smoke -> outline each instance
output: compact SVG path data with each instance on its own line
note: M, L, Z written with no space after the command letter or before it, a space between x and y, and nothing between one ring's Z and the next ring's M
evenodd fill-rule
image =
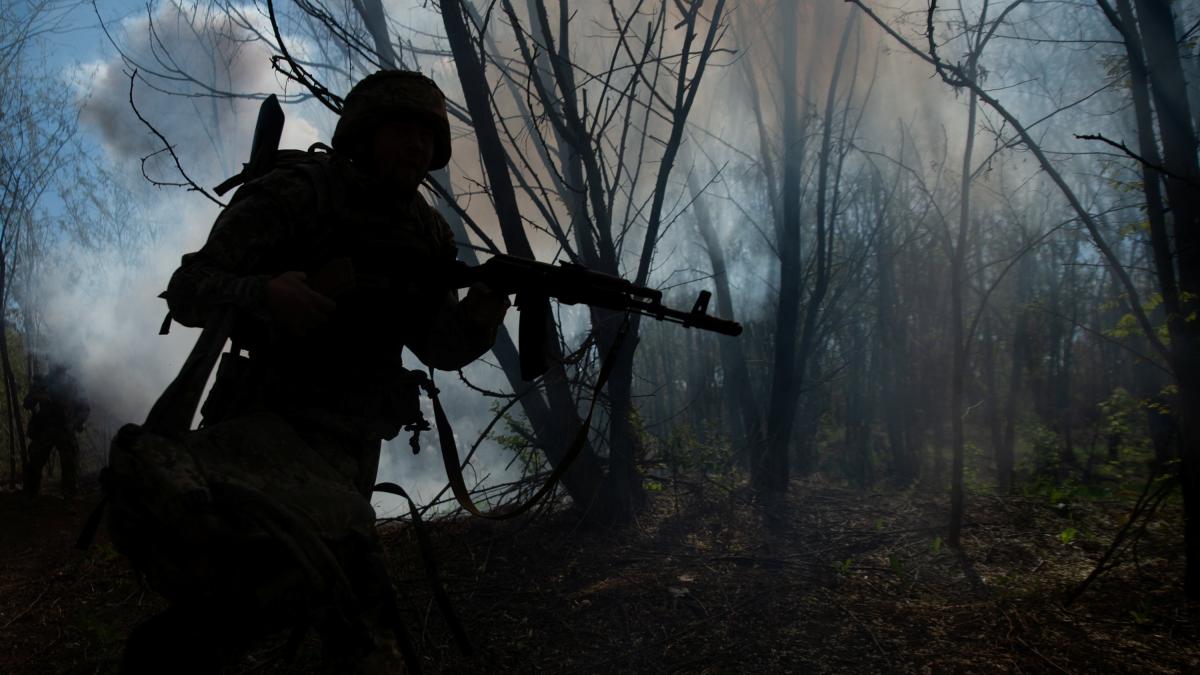
M198 194L178 187L150 187L141 172L160 182L177 183L184 180L158 138L137 117L130 104L130 73L141 66L132 96L139 112L171 145L184 172L199 185L208 189L241 168L252 134L259 101L250 97L223 99L199 96L202 87L148 74L162 74L169 63L178 77L204 72L217 89L238 93L285 93L269 69L269 52L261 43L241 41L246 33L211 11L187 11L181 6L164 4L152 12L109 27L128 60L117 58L77 66L71 78L80 83L81 119L85 143L96 146L118 187L113 193L78 195L91 212L115 210L111 201L137 200L136 214L144 223L125 223L122 232L141 231L142 237L117 236L84 244L68 239L57 244L52 263L31 283L43 314L46 357L72 366L92 403L96 423L110 425L140 420L181 363L198 332L176 326L166 338L156 335L167 308L158 297L183 253L200 247L219 208ZM310 111L291 107L282 145L301 148L316 140L318 123L307 118Z
M153 233L131 252L128 246L62 246L63 263L81 273L45 275L36 287L47 300L45 326L50 349L73 364L97 408L115 422L138 420L177 369L196 332L177 327L167 338L155 336L165 308L157 298L181 254L200 246L218 210L198 195L176 188L150 189L141 178L142 160L162 146L129 109L129 75L135 61L142 66L133 96L140 112L170 141L187 173L202 186L211 186L239 170L251 138L258 100L245 94L297 93L270 70L268 48L247 36L246 24L269 36L270 30L256 7L227 8L170 4L112 28L128 60L115 58L81 67L89 83L82 120L93 142L130 185L129 194L142 202ZM707 263L687 211L686 172L697 171L703 184L715 175L706 198L724 244L739 322L773 317L777 271L771 204L767 203L757 116L746 80L754 80L769 149L781 148L778 45L784 29L794 30L801 54L800 77L812 78L811 94L801 104L821 115L843 23L853 8L841 3L808 0L795 27L782 27L775 19L775 3L739 2L725 49L708 66L687 134L689 160L678 162L673 170L664 231L650 284L685 284L687 299L710 284L703 279ZM909 161L918 172L959 153L965 130L964 101L952 98L926 65L904 54L865 17L859 15L842 74L837 117L858 125L846 176L864 171L868 152L882 171L895 172L894 160ZM453 62L441 54L440 19L427 4L413 1L388 3L399 43L418 47L401 53L406 65L434 76L451 98L462 102ZM428 433L420 456L411 457L405 437L392 442L382 461L380 478L399 482L427 499L444 483L434 434ZM587 72L603 72L619 45L611 33L584 28L611 24L606 6L579 6L572 27L571 57ZM494 205L478 189L485 181L471 131L456 122L453 169L467 209L485 229L495 229ZM453 373L438 376L444 403L455 422L459 447L465 451L491 418L488 399L462 384ZM335 117L312 101L288 106L283 146L301 148L330 134ZM519 107L499 70L489 68L503 117L511 123L528 159L536 155L527 120L513 121ZM658 168L658 146L651 142L635 185L621 185L618 202L642 203ZM516 46L506 18L496 11L488 29L502 58L511 58ZM483 445L477 469L500 481L508 454L489 441ZM468 367L466 377L484 389L505 389L504 377L485 362ZM663 121L636 111L616 127L662 138ZM160 180L179 181L172 158L160 152L146 161L146 173ZM616 218L630 218L627 251L640 253L638 207L624 213L618 204ZM568 344L580 341L587 312L566 310ZM529 229L536 253L544 259L557 252L547 236ZM533 159L525 177L550 186L556 179ZM684 31L667 28L664 54L681 49ZM607 85L587 77L591 106L604 98ZM319 46L297 37L288 43L296 53L317 53ZM813 127L804 172L811 173L819 135ZM897 156L902 136L927 156ZM521 211L534 219L541 216L523 194Z
M113 178L123 184L115 199L137 200L146 235L85 244L65 239L54 246L53 260L30 284L42 313L45 358L69 366L93 408L92 426L107 434L121 424L140 421L178 370L199 332L175 324L168 336L157 335L167 307L158 297L183 253L200 248L220 208L196 193L177 187L151 188L142 177L143 159L163 146L130 109L130 76L135 62L141 67L133 95L138 110L170 143L189 177L208 189L239 170L247 155L260 100L243 94L290 93L269 67L269 50L217 9L167 4L150 13L110 27L128 60L114 58L78 66L68 75L79 83L85 143L97 147L103 164L116 169ZM424 434L422 455L413 457L404 436L387 445L378 479L398 482L420 498L430 498L445 482L434 433ZM442 373L438 379L444 405L453 422L460 447L467 448L492 417L483 397L459 382L457 375ZM312 102L285 107L287 117L281 147L303 148L329 135L336 118ZM495 481L506 479L504 454L489 441L472 464ZM145 160L144 172L162 182L180 182L179 172L165 152ZM490 391L505 387L503 377L486 363L476 363L464 372L473 383ZM376 502L381 516L396 513L400 501L386 496ZM102 443L85 462L85 468L104 464ZM259 31L270 31L256 11L246 8L242 15L256 20ZM211 97L201 82L240 97ZM164 72L164 62L176 70L170 79L153 75ZM103 195L84 195L103 209ZM302 52L306 44L299 39L289 46Z
M189 174L203 186L238 172L245 159L261 97L273 93L285 97L297 89L271 70L271 51L260 41L247 41L252 36L218 8L187 12L177 5L163 5L151 16L127 20L121 23L118 42L127 59L114 59L84 66L91 74L91 87L81 116L114 163L134 168L142 158L162 149L162 143L131 110L130 75L137 70L132 99L141 115L171 142ZM304 147L319 139L318 129L330 129L333 116L314 104L288 105L282 147ZM172 161L163 153L148 163L147 173L153 178L177 182ZM258 17L257 31L270 30L262 17ZM243 9L247 18L258 16Z

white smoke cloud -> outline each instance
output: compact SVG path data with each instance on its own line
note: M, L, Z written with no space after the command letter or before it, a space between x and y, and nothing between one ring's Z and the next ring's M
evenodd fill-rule
M99 147L105 162L130 182L129 198L144 201L140 211L151 234L130 250L128 245L85 246L63 241L54 253L55 262L31 284L42 308L46 356L69 366L92 404L94 428L109 431L126 422L139 422L183 362L199 331L175 325L168 336L157 335L167 307L159 297L182 254L201 247L219 207L195 193L179 188L149 189L141 176L142 158L162 147L129 106L129 63L115 57L75 68L68 77L87 83L82 118L86 142ZM152 63L152 52L165 44L182 71L205 73L221 88L240 93L288 93L269 65L269 51L262 43L235 40L241 30L222 21L218 11L160 5L148 16L133 17L112 28L124 53L143 64ZM239 170L248 153L259 101L245 98L223 99L167 95L154 87L180 92L180 85L141 72L152 84L138 80L133 94L139 111L170 141L191 179L208 188ZM413 458L404 435L390 444L382 459L379 479L399 483L425 499L433 496L445 482L433 431L423 435L425 451ZM437 382L463 452L491 418L486 401L460 383L456 375L442 373ZM304 148L329 134L335 119L315 102L284 107L287 117L281 147ZM490 390L505 388L504 377L481 362L466 369L471 381ZM180 180L171 160L163 153L146 162L146 172L156 179L174 182ZM493 442L482 448L476 464L503 481L503 459ZM376 503L381 515L396 514L400 500L382 496ZM85 466L99 467L103 456L86 458ZM256 11L246 10L245 16L262 19ZM291 46L304 50L302 40Z

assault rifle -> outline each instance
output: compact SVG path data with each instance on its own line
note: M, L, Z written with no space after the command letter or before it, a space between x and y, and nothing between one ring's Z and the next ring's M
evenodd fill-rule
M593 270L578 264L563 262L556 265L504 254L498 254L476 267L457 261L450 275L451 286L463 288L480 281L497 292L516 295L516 304L521 313L519 335L522 378L529 380L546 371L545 337L549 311L548 298L554 298L564 305L583 304L619 312L629 312L659 320L731 336L741 335L742 326L736 322L711 316L707 312L711 294L708 290L701 291L691 310L685 311L663 305L661 291L637 285L622 278Z
M689 312L663 305L661 291L637 285L620 277L596 271L578 264L563 262L556 265L499 253L481 264L473 266L457 260L447 267L416 257L416 253L378 241L358 247L358 255L335 258L310 276L309 284L318 291L335 298L347 290L369 288L387 293L388 289L403 288L413 279L424 279L429 285L451 289L466 288L476 283L483 283L497 293L516 296L516 306L520 310L519 347L522 377L528 381L547 371L546 342L550 318L549 299L553 298L566 305L584 304L617 312L627 312L681 325L731 336L741 335L742 326L736 322L712 316L707 313L712 293L702 290ZM351 257L366 265L357 270ZM387 270L391 274L377 275L369 272Z

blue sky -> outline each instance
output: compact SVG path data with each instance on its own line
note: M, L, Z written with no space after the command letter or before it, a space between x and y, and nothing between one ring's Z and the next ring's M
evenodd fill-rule
M102 32L96 16L97 9L106 23L117 22L126 17L145 12L144 0L97 0L95 7L90 3L84 3L73 8L65 15L61 30L46 36L40 46L47 64L59 68L69 68L75 63L85 63L116 54Z

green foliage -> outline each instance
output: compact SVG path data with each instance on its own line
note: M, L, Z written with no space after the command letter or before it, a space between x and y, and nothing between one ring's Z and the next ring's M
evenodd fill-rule
M1058 538L1065 545L1070 545L1075 541L1078 531L1073 527L1067 527L1059 533Z
M1126 313L1120 317L1115 325L1103 333L1114 338L1125 338L1140 333L1140 327L1135 317L1132 313Z
M1150 229L1150 224L1147 218L1142 220L1124 225L1118 230L1118 234L1122 237L1137 236L1141 237ZM1150 306L1145 308L1149 310Z
M1103 331L1103 334L1118 340L1143 335L1142 327L1133 313L1125 313L1119 318L1114 326ZM1162 320L1156 325L1151 321L1151 328L1158 339L1165 345L1170 345L1170 336L1169 327L1166 321ZM1157 294L1146 299L1142 306L1147 314L1161 303L1161 296Z
M108 542L102 542L95 544L92 548L92 555L97 559L104 562L110 562L117 559L120 555L112 544Z
M939 554L943 544L943 541L940 535L935 537L931 545L931 551L935 554Z
M1134 433L1135 429L1134 417L1140 408L1139 401L1123 387L1117 387L1099 406L1105 421L1104 428L1107 434L1125 438Z
M1159 393L1157 400L1146 401L1144 405L1165 415L1169 415L1173 412L1168 402L1175 399L1178 395L1178 386L1173 383L1162 388Z
M852 557L849 557L840 562L834 561L833 566L837 574L841 576L847 576L851 571L854 561Z
M1028 450L1019 456L1019 472L1028 477L1019 484L1019 489L1027 495L1041 497L1051 504L1067 503L1082 499L1110 498L1139 490L1146 478L1147 465L1155 459L1146 419L1147 409L1160 409L1167 404L1137 397L1125 388L1116 387L1097 405L1096 414L1086 415L1092 427L1075 436L1075 450L1087 458L1078 466L1064 464L1062 458L1063 440L1058 432L1045 424L1037 423L1025 427L1021 438L1028 444Z
M1023 483L1023 492L1028 496L1044 498L1045 502L1053 506L1069 503L1081 499L1097 498L1110 495L1102 488L1086 485L1073 478L1060 479L1052 472L1034 473L1030 480Z
M493 432L488 437L513 456L513 462L520 462L522 477L532 476L542 471L545 466L545 459L541 452L528 440L533 438L532 431L524 420L506 414L503 419L506 432ZM497 402L491 406L492 414L499 414L502 405Z
M657 446L658 455L672 473L678 474L699 473L703 475L728 475L733 465L733 450L727 439L710 433L707 441L699 440L688 425L680 425L673 428L667 438L656 443L654 438L647 435L642 436L648 445L653 444Z

